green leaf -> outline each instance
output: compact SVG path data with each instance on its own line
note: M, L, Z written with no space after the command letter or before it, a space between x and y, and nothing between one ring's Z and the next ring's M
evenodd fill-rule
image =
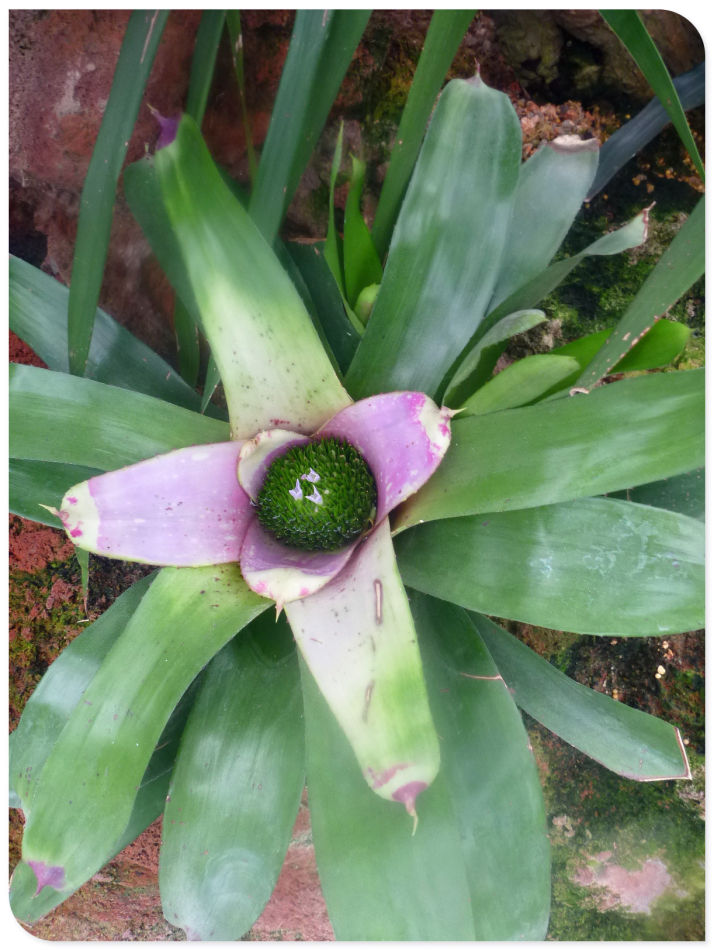
M251 216L270 245L276 237L285 213L316 143L370 15L370 10L298 10L289 49L261 156L257 178L249 206Z
M117 64L108 100L82 192L69 298L68 323L69 371L82 376L89 355L94 319L99 297L109 240L117 182L154 58L168 15L166 10L136 10L131 14Z
M626 488L690 471L704 463L704 371L697 370L635 377L597 388L594 392L480 416L452 420L452 443L442 463L428 483L393 515L393 529L397 530L433 519L545 505Z
M562 385L562 381L579 372L579 363L571 357L548 354L535 354L519 360L502 370L464 402L463 407L466 414L479 414L517 407L537 400L555 386Z
M542 793L520 716L503 684L487 681L496 671L463 610L413 596L421 647L426 653L431 702L442 740L442 768L434 783L419 799L419 823L412 837L395 808L368 793L345 742L304 665L303 672L311 818L319 872L337 940L451 940L542 939L547 925L549 896L549 861Z
M231 55L241 102L241 110L251 183L255 182L257 174L257 161L253 141L250 118L247 105L245 80L244 75L244 54L242 30L239 11L229 10L225 12L227 30L229 34Z
M181 246L174 231L164 200L153 158L146 158L130 165L125 169L123 177L125 196L132 212L142 228L161 267L196 325L200 325L200 314L193 287L183 262Z
M640 371L667 366L682 352L691 334L691 329L683 324L665 319L655 323L621 360L614 365L613 372ZM552 350L553 355L574 357L583 368L590 363L613 331L608 329L582 337Z
M104 471L117 468L182 446L228 441L228 424L148 396L100 383L30 366L10 365L10 456L14 458L54 462L90 467Z
M598 164L598 143L596 139L581 140L574 136L561 136L540 149L521 166L507 241L507 251L500 266L497 283L488 310L493 310L521 286L541 273L546 267L564 239L584 201Z
M181 299L177 298L174 303L173 321L176 340L178 363L182 378L192 387L196 386L198 382L200 366L200 346L199 329L196 321L189 310L183 303Z
M659 98L654 98L640 112L609 136L600 151L600 159L596 176L587 196L588 201L592 200L625 164L640 151L663 129L669 124L670 119ZM705 63L702 62L692 69L674 79L673 85L684 110L705 104Z
M311 433L348 402L299 294L274 253L220 175L193 120L184 115L173 143L156 154L154 164L175 241L223 384L234 438L252 437L258 430L280 424ZM143 207L133 207L143 226L147 212ZM160 255L170 248L170 244L155 248ZM149 225L148 236L151 241L153 224Z
M437 10L433 13L391 152L388 169L381 191L372 232L372 236L380 258L384 257L390 242L401 203L418 154L422 139L436 99L448 70L474 14L473 10Z
M99 469L60 463L53 463L19 459L9 459L9 508L12 513L55 528L58 527L56 516L47 511L45 506L59 508L62 498L70 486L86 480L100 473Z
M225 20L225 11L206 11L202 15L196 37L186 104L186 112L193 117L199 127L201 126L213 77L218 48ZM176 300L174 308L174 326L176 335L180 370L183 377L191 386L195 386L198 380L200 364L200 349L197 319L180 300Z
M422 525L394 539L404 584L478 612L556 629L601 636L652 636L700 629L704 621L704 531L701 523L676 513L612 499L588 498L557 505L452 519Z
M218 49L226 17L226 10L209 10L203 12L196 37L186 104L186 112L194 118L199 126L202 122L213 78Z
M639 67L667 112L690 156L700 176L704 180L704 167L676 90L666 66L646 28L638 12L634 10L603 10L599 12L624 45Z
M205 413L209 406L212 397L220 383L220 375L213 356L211 355L208 362L204 390L201 400L201 412Z
M369 230L362 216L360 205L366 171L366 164L352 156L352 173L345 208L343 253L346 293L348 302L353 308L362 290L369 285L382 283L382 268Z
M126 591L93 623L82 631L62 652L50 666L26 704L19 723L9 739L9 767L10 785L17 798L17 807L27 808L28 800L34 777L38 775L71 714L79 703L83 694L114 642L124 629L151 583L152 577L146 577L138 581Z
M638 341L633 347L612 369L613 373L640 371L664 367L672 363L684 348L691 334L691 329L682 324L668 320L661 320L654 324ZM576 360L579 368L566 377L543 398L560 397L576 383L582 371L593 359L613 331L607 330L587 335L551 351L553 356L569 356Z
M104 855L97 854L94 868L86 867L87 879L138 837L163 811L177 749L189 709L193 701L195 691L193 683L177 705L159 739L137 790L130 818L120 837L112 843ZM43 916L69 896L70 891L58 891L51 887L46 887L36 894L37 878L29 865L22 860L13 873L10 892L11 906L16 917L27 922L31 922Z
M68 719L114 641L124 628L151 582L148 576L137 582L116 600L101 617L76 637L51 665L27 702L19 723L9 740L10 806L27 809L27 800L34 776L38 775ZM11 883L10 899L14 914L23 921L31 921L41 917L68 896L47 887L36 896L37 880L30 867L21 862L14 871Z
M705 518L705 473L703 467L684 474L638 486L614 493L612 497L618 497L641 504L648 505L678 512L703 522Z
M304 783L304 732L298 667L292 637L284 620L277 628L275 618L266 611L237 639L230 642L209 664L183 736L165 809L159 876L164 916L185 931L189 939L237 940L250 928L272 893L288 846ZM271 646L282 655L270 656Z
M520 124L508 97L477 80L452 80L442 93L433 116L395 228L381 288L365 332L345 381L355 399L390 390L419 390L435 396L446 373L472 337L481 320L492 295L508 230L521 153Z
M84 375L103 382L155 396L191 409L198 409L199 397L166 362L101 309L97 309L93 336ZM67 312L69 289L31 265L11 255L9 277L9 327L33 349L51 370L67 373L69 369L67 354Z
M236 565L199 569L163 569L154 580L120 637L115 641L30 788L22 858L52 870L57 890L69 890L81 883L117 840L130 818L137 789L163 727L185 690L204 665L232 636L266 607L268 602L247 590Z
M301 667L306 732L307 780L313 839L322 889L337 940L475 940L475 933L466 872L460 854L459 831L449 799L448 781L442 773L418 799L419 824L412 835L412 821L398 804L379 798L366 784L353 752L304 662Z
M546 317L542 310L522 310L505 316L480 338L462 359L445 392L443 402L453 408L460 406L469 394L485 383L491 374L507 342L512 336L524 332L545 321Z
M330 178L327 232L324 245L323 255L341 295L345 297L345 291L343 273L343 253L342 242L336 227L334 194L342 160L344 123L341 122L337 138L331 167Z
M75 547L75 556L78 562L80 569L80 581L85 607L86 607L89 590L89 551Z
M307 287L318 319L330 347L342 373L346 372L354 355L360 335L346 315L342 297L326 260L326 248L321 252L319 245L290 242L286 246Z
M648 223L648 210L647 208L624 226L601 237L577 254L550 264L544 271L525 283L488 314L477 331L476 340L507 315L515 311L532 308L560 284L577 265L588 256L612 255L640 245L646 240Z
M612 333L578 380L578 386L590 388L613 368L639 341L652 326L692 285L705 271L705 205L702 197L694 209L645 281Z
M331 169L330 178L327 233L322 249L322 255L332 275L342 305L336 302L332 305L335 311L334 319L327 322L342 322L344 316L359 339L362 335L366 321L357 316L347 300L344 273L344 243L337 230L335 218L335 206L334 195L342 160L342 148L344 123L341 123L336 142ZM357 211L359 215L359 198ZM367 241L371 240L367 234ZM350 349L354 351L354 344Z
M476 940L544 940L547 930L550 905L550 859L544 803L538 773L523 722L514 701L468 615L458 607L413 593L412 605L427 668L433 712L442 741L442 765L460 834L460 852L467 869Z
M552 666L509 633L485 617L472 614L472 620L486 644L516 703L526 712L551 731L601 764L624 777L641 781L691 778L686 755L678 729L653 716L619 702L611 697L579 684Z

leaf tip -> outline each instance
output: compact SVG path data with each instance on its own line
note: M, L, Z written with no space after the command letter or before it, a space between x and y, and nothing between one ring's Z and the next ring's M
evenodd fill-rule
M34 896L37 896L45 886L49 886L59 891L63 889L65 885L65 870L62 866L56 865L49 865L42 861L30 861L26 861L34 873L37 880L37 887Z

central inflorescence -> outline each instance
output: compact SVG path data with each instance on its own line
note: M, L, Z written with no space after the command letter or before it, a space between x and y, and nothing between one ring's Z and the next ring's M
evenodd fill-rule
M363 456L348 442L334 437L291 447L270 465L257 500L259 521L275 538L285 544L305 550L335 550L354 540L371 528L376 516L377 494L374 478Z

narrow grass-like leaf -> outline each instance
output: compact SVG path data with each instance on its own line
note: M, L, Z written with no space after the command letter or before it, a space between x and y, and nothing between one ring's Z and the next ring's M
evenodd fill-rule
M521 156L521 134L518 119L508 97L477 80L450 82L439 99L399 214L382 283L372 314L345 381L355 399L383 391L413 389L435 396L445 374L468 343L482 319L492 295L508 231Z
M201 400L201 412L205 413L209 405L211 399L217 388L220 383L220 375L213 356L211 355L208 362L204 390Z
M393 529L399 530L422 521L544 505L623 489L690 471L704 463L704 370L694 370L629 378L582 394L521 408L452 421L452 443L440 467L425 486L393 515Z
M255 153L249 112L247 104L244 71L244 48L242 30L239 11L230 10L225 11L226 25L229 36L232 61L239 91L242 119L249 165L250 179L254 184L257 174L257 159Z
M53 748L40 773L30 786L22 859L35 868L41 883L51 881L57 890L71 889L86 878L87 868L94 868L121 834L130 817L137 788L163 728L181 696L204 665L237 632L268 605L247 589L235 565L198 569L163 569L156 577L118 640L114 643Z
M89 552L80 548L76 548L74 552L80 568L80 584L85 604L86 606L89 590Z
M94 476L100 473L99 469L68 464L10 458L9 463L9 508L12 513L52 527L58 527L56 516L47 511L46 506L59 508L63 496L69 487Z
M337 138L331 169L330 178L327 233L321 252L332 276L342 304L336 302L332 305L335 310L334 317L326 322L324 311L320 321L337 327L344 322L341 317L345 316L358 338L363 334L366 321L359 318L348 301L345 281L344 258L344 242L337 230L335 218L335 209L334 194L342 160L343 123L341 123ZM340 363L343 374L349 364L342 360ZM331 291L327 288L318 295L322 298ZM368 234L367 241L372 242ZM351 346L352 354L355 346ZM342 351L342 345L337 347Z
M190 312L178 297L174 303L173 319L179 367L182 377L190 387L195 387L198 381L200 366L200 348L199 329Z
M507 409L527 404L535 401L555 386L562 385L563 381L579 371L579 363L571 357L548 354L535 354L519 360L504 369L477 391L463 403L464 414L479 414Z
M575 682L492 621L478 614L472 614L471 618L487 647L516 702L522 709L556 735L619 775L641 782L653 782L661 779L692 778L679 730L660 719L621 703L611 697Z
M641 371L665 366L672 362L683 350L691 334L690 328L675 321L661 320L654 324L629 352L613 366L613 372ZM613 331L605 330L578 339L572 342L556 348L551 352L555 355L570 356L576 359L581 366L586 367L595 356Z
M625 164L640 151L670 122L670 117L658 97L648 103L640 112L614 132L606 141L600 151L600 159L596 176L586 199L591 201ZM703 61L688 72L677 77L672 82L684 110L703 105L705 100L705 65Z
M227 441L229 436L228 424L148 396L90 380L78 378L33 367L10 364L10 457L85 466L106 471L176 448L195 444Z
M70 372L82 376L89 356L91 338L109 240L117 182L159 41L168 15L166 10L136 10L131 14L117 64L109 97L83 188L73 262L68 314L68 348Z
M578 385L589 390L603 376L607 374L639 341L652 326L695 282L705 271L705 205L702 197L694 209L649 275L613 331L597 354L578 379Z
M370 10L298 10L289 49L261 156L255 187L251 195L249 211L269 244L277 236L282 220L328 115L369 17Z
M550 859L544 802L538 773L523 722L512 697L466 612L453 605L411 592L412 606L427 669L432 706L442 745L442 765L460 832L460 850L467 870L476 940L545 940L550 908Z
M322 890L337 940L475 940L475 932L466 870L460 854L460 831L449 797L448 781L442 772L418 800L419 823L412 835L412 821L400 806L377 797L365 782L349 744L304 662L301 670L306 732L307 780L313 837Z
M612 373L620 373L648 370L667 366L679 356L691 335L691 330L683 324L668 320L660 320L653 325L612 369ZM545 396L550 398L563 395L575 384L585 368L594 358L613 331L608 329L588 335L550 351L553 356L571 356L577 363L577 369L567 376Z
M484 616L472 614L472 620L488 648L516 703L544 726L604 766L627 778L643 781L691 778L690 772L679 730L664 721L576 682L554 667L510 634Z
M637 10L600 10L601 14L634 59L665 109L685 146L699 175L704 179L704 167L675 87L665 64L646 28Z
M477 331L474 338L468 345L468 350L483 335L507 315L515 311L532 308L561 283L576 266L588 256L612 255L640 245L646 240L648 225L648 210L647 208L626 225L601 237L576 255L552 263L542 272L524 284L488 314Z
M199 408L199 397L166 362L101 309L97 309L94 330L85 375L103 382L155 396L191 409ZM29 345L51 370L67 373L69 369L67 354L67 312L69 289L38 269L16 257L10 256L9 287L9 327Z
M499 269L498 279L488 310L493 310L521 286L541 273L548 265L565 237L582 205L597 168L599 144L596 139L581 140L574 136L562 136L543 146L521 166L514 201L513 214L507 240L507 251Z
M545 321L546 317L544 311L532 309L519 311L505 316L480 338L466 354L453 375L444 395L443 402L451 408L459 407L469 394L485 383L490 376L505 345L512 336L524 332Z
M336 226L335 217L335 207L334 194L342 160L342 150L344 123L341 123L336 142L331 169L330 177L327 230L323 252L324 258L333 276L339 290L344 298L345 293L343 270L343 251L342 242Z
M195 43L185 111L193 117L199 127L201 126L213 77L218 48L225 20L225 11L205 11L202 15ZM180 299L175 302L174 311L174 327L177 341L179 364L182 376L191 386L195 386L198 380L200 365L200 349L198 327L195 318Z
M226 10L208 10L203 12L196 37L185 110L201 125L212 83L218 49L226 17Z
M361 213L361 199L366 171L365 163L352 156L352 173L345 208L343 253L346 294L349 305L354 307L362 290L371 284L379 284L382 279L382 268L369 230Z
M341 381L342 372L324 328L324 324L331 324L345 317L346 309L344 298L340 298L344 306L337 303L338 313L327 315L324 311L318 309L312 294L312 288L308 283L287 244L278 239L274 244L274 249L280 263L292 282L301 298L320 340L322 346L337 376ZM331 291L339 293L332 277L328 270L327 279ZM318 253L322 245L317 245Z
M401 573L407 585L482 613L556 629L601 636L647 636L684 632L700 628L704 621L704 531L702 523L670 511L604 498L588 498L551 506L444 520L416 527L394 539Z
M342 374L346 372L354 355L361 334L348 318L339 289L328 266L324 250L317 244L304 244L291 242L287 244L288 252L295 263L309 291L317 317Z
M412 172L433 106L448 70L474 14L474 10L445 10L437 9L433 13L391 152L388 170L381 191L372 232L372 237L379 257L384 258L391 239L398 212Z
M612 493L612 497L618 497L641 504L662 508L681 513L703 522L705 518L705 472L703 467L684 474L638 486L620 492Z
M159 873L163 912L170 921L184 929L189 939L237 940L249 929L272 893L287 849L304 784L304 734L299 674L292 636L285 621L276 628L275 618L266 612L209 663L185 730L172 779L164 818ZM270 657L269 646L278 647L279 657Z

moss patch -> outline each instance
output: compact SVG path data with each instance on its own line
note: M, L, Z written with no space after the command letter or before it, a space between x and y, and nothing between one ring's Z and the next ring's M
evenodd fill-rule
M697 802L680 798L679 791L687 782L637 783L619 778L548 733L534 722L528 728L537 759L548 764L541 769L552 845L553 871L553 900L548 940L702 940L704 935L704 828ZM663 864L663 873L672 880L652 902L648 913L633 913L625 902L618 907L618 896L603 886L584 886L578 882L587 866L620 868L634 877L648 865Z
M75 562L68 561L51 564L44 570L35 574L24 571L11 571L9 589L9 610L10 724L14 727L25 703L48 666L81 630L86 617L79 584L79 569Z

